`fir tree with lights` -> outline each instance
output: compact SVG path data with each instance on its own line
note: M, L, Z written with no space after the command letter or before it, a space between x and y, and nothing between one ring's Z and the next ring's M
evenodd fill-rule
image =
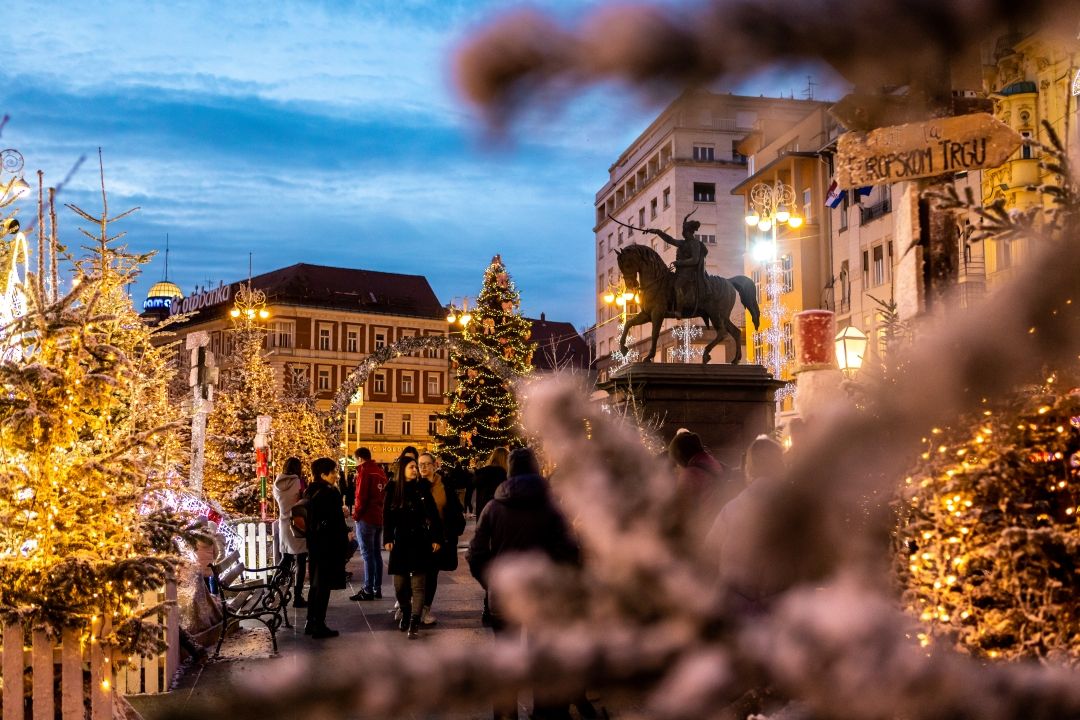
M0 359L0 481L0 618L57 631L64 628L84 629L94 621L107 623L98 631L101 643L118 645L123 651L148 653L160 650L141 626L139 602L144 591L161 587L174 566L180 521L155 500L167 462L160 453L167 444L158 438L175 427L162 393L174 372L167 350L153 346L151 329L140 320L124 290L147 257L130 254L116 243L123 234L110 235L109 224L129 213L109 217L102 169L102 213L96 217L70 205L73 211L96 226L96 232L81 231L93 241L87 259L75 260L75 276L69 285L59 275L56 258L65 252L56 240L55 212L49 241L39 225L38 273L28 273L21 287L28 304L12 323L0 329L0 336L9 349Z
M436 450L445 463L466 464L474 458L485 458L495 447L520 445L521 432L517 401L510 383L515 378L525 376L530 372L535 343L530 342L531 323L521 315L519 294L500 256L496 255L485 272L483 285L470 321L462 332L462 339L481 348L484 356L498 358L509 371L511 377L503 379L485 362L461 353L451 352L451 365L455 372L456 386L450 394L448 408L439 417L444 420L444 431L436 435Z
M223 358L223 373L212 412L208 418L204 478L204 493L231 513L250 516L260 512L261 489L256 473L254 442L258 415L271 416L272 453L278 467L290 455L308 461L324 456L333 457L333 447L325 414L318 410L309 389L296 383L287 386L278 378L265 347L266 329L264 324L265 296L261 291L242 286L238 292L231 331L234 340L232 352Z
M227 511L241 515L255 515L259 508L259 490L256 477L254 442L257 428L257 417L261 415L273 416L278 404L279 395L275 373L264 347L266 329L258 316L258 311L265 308L265 298L261 292L242 286L237 293L236 304L239 312L234 315L233 328L227 331L232 334L233 351L223 358L221 377L213 408L207 420L206 461L204 472L204 493Z
M979 657L1009 659L1036 658L1080 663L1080 574L1080 526L1080 367L1047 370L1032 386L1004 390L1000 397L984 399L982 411L949 427L931 428L924 439L925 447L910 476L905 479L898 504L897 561L905 605L927 625L919 640L926 646L941 638ZM975 213L983 220L974 240L1041 236L1056 242L1077 236L1080 198L1068 167L1066 151L1049 125L1045 125L1051 145L1043 147L1042 167L1057 178L1054 184L1038 186L1049 202L1022 213L1008 213L1001 201L983 208L969 196L962 200L951 186L935 198L944 207Z

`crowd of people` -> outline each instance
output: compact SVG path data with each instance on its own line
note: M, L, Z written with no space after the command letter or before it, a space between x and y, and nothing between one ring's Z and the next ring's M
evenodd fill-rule
M572 528L556 502L535 454L528 448L496 448L474 472L462 467L441 467L435 455L408 446L387 472L364 446L355 451L356 470L346 477L331 458L321 458L310 464L310 481L305 482L301 460L289 457L273 487L280 514L279 531L283 552L296 556L295 607L308 609L304 632L319 640L340 634L326 625L326 614L331 591L347 587L346 563L358 544L363 561L362 583L350 600L364 603L382 598L383 551L387 552L386 574L393 576L395 623L411 639L418 638L422 628L438 622L432 610L441 573L458 569L458 544L470 517L477 521L466 556L470 572L485 590L482 620L498 636L514 631L489 586L489 570L497 557L539 551L558 564L578 565L582 558ZM724 582L737 601L755 608L777 590L763 570L753 563L746 519L756 517L755 507L769 500L770 486L784 477L784 450L775 440L761 435L748 448L742 474L729 471L709 453L696 433L679 429L665 452L673 471L676 499L687 508L710 507L718 511L709 535L717 550ZM535 717L568 717L565 703L551 702L537 694ZM301 538L290 522L290 510L303 499L307 501L307 530ZM512 707L495 707L495 717L517 717ZM592 708L582 696L578 709L583 716ZM304 597L305 578L309 580L308 596Z

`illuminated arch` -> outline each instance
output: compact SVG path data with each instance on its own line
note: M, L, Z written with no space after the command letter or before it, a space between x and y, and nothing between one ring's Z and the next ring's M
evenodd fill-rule
M442 335L407 337L377 350L362 361L345 379L336 394L330 410L329 422L331 431L335 437L341 434L345 414L351 400L359 388L363 387L372 372L392 359L427 349L441 349L446 348L457 354L485 365L504 381L515 379L516 375L511 368L501 359L487 352L483 346L454 337Z

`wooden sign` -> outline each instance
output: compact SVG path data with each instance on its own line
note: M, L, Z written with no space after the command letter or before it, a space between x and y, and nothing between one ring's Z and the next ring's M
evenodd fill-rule
M876 129L868 133L850 132L840 136L838 146L836 180L840 188L848 189L992 167L1002 164L1020 147L1023 138L1018 133L986 112Z

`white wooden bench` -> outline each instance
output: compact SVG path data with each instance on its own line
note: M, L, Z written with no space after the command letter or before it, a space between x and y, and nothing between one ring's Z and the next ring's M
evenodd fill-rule
M220 562L211 564L215 590L221 599L223 616L220 635L214 655L220 655L221 646L230 627L246 619L259 620L270 630L274 654L277 652L276 631L282 625L291 627L287 613L287 608L292 597L293 579L293 557L285 554L278 565L258 568L246 568L238 551L232 551Z

